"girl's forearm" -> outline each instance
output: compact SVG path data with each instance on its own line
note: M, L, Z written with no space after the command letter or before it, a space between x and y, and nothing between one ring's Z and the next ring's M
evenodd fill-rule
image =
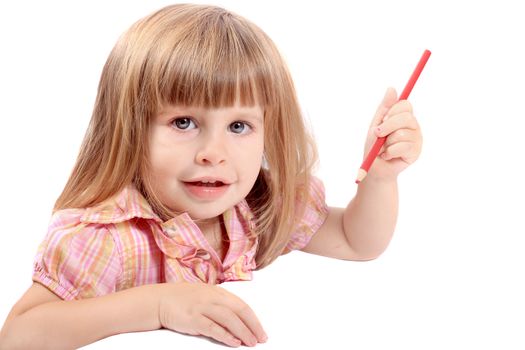
M121 333L153 330L161 328L158 315L158 303L160 284L153 284L133 288L100 297L71 301L61 301L51 302L39 305L14 318L10 323L5 331L5 347L11 349L70 349L80 347L109 336Z
M368 178L359 185L356 195L348 205L345 211L343 223L346 236L350 245L357 254L365 260L376 258L385 250L389 243L394 231L398 214L398 189L396 180L388 181L376 180L372 178Z

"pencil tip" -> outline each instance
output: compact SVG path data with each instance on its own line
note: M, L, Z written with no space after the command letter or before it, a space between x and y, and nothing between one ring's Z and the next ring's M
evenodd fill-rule
M367 173L368 172L361 168L360 168L357 175L355 183L358 184L366 177Z

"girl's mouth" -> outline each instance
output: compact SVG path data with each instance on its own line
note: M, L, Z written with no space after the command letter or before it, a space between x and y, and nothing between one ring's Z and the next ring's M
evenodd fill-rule
M222 182L221 181L209 182L195 181L197 182L184 182L184 187L187 193L192 197L199 200L212 201L217 199L221 197L228 190L230 185Z
M196 182L187 182L186 184L192 185L193 186L212 187L218 187L226 185L220 181L212 182L206 182L198 181Z

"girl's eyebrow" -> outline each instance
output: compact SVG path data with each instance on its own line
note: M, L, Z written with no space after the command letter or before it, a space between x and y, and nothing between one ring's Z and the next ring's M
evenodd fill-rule
M250 112L239 112L234 115L237 117L243 119L252 119L261 122L263 121L262 114L258 113Z
M177 107L171 106L164 106L159 110L158 114L186 114L190 112L193 113L195 112L195 109L191 107L185 107L175 106Z
M191 106L187 107L183 107L179 106L174 107L168 106L169 107L164 107L160 110L158 114L163 116L170 115L168 116L179 115L191 115L196 114L200 115L205 114L200 108L191 107ZM245 110L241 109L242 110L233 111L232 115L236 118L243 119L251 119L262 123L264 118L263 117L263 113L258 112L249 110Z

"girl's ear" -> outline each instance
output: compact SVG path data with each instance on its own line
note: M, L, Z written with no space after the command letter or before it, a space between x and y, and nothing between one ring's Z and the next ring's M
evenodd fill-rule
M263 154L262 159L262 163L261 167L266 170L270 169L269 168L267 160L264 153Z

